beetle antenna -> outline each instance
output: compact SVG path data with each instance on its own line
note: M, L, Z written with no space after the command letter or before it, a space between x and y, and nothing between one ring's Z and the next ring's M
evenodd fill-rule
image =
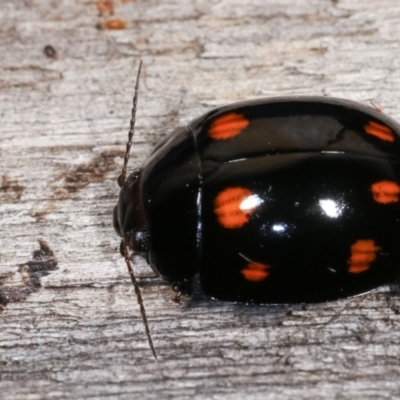
M128 141L126 147L124 163L121 175L118 178L118 183L120 187L122 187L126 179L127 167L130 155L130 150L132 145L132 141L136 119L137 99L138 101L139 84L140 76L143 62L144 61L140 60L136 79L135 90L133 101L133 104L131 112L130 129L128 135Z
M126 238L124 237L121 243L121 249L126 262L131 279L135 292L140 309L144 326L145 326L145 330L149 345L151 349L153 355L155 359L157 359L157 355L151 336L147 318L144 306L140 288L133 271L129 258L128 247L126 242Z
M146 334L153 356L157 359L157 355L151 336L140 288L135 276L130 262L127 241L125 236L121 243L121 252L125 259L138 302ZM137 102L138 98L140 76L143 62L144 61L140 60L135 85L135 91L133 99L133 104L131 112L130 129L128 135L128 141L126 147L123 169L121 174L118 178L118 183L121 188L124 184L126 179L127 167L130 155L136 119Z

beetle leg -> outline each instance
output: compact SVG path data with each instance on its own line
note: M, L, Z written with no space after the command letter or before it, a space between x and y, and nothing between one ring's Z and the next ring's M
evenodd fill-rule
M178 304L180 304L182 299L184 301L188 301L192 298L193 290L192 280L190 279L184 279L184 280L172 283L171 287L174 293L173 301Z

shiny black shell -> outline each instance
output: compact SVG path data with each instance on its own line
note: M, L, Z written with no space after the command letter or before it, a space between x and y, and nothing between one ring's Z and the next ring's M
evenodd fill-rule
M218 108L176 130L158 145L142 168L121 193L120 208L130 210L119 214L119 230L125 236L141 230L147 234L145 249L152 268L170 282L178 284L189 281L198 273L203 292L217 299L261 303L293 303L330 301L363 293L400 279L400 125L376 109L346 100L321 97L290 97L241 102ZM135 220L144 220L139 228Z

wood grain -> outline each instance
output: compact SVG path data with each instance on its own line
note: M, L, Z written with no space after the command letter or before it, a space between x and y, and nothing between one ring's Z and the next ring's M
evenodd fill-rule
M74 398L139 399L371 399L400 397L400 322L398 294L386 288L362 297L321 305L281 307L252 307L208 300L197 288L194 300L179 307L170 301L168 286L151 272L143 261L135 258L135 270L141 285L150 325L159 360L155 362L149 350L134 293L123 259L118 254L119 240L112 228L112 209L118 197L117 179L122 163L137 64L141 56L144 61L136 134L129 169L139 167L153 146L173 128L218 105L238 100L280 95L324 95L348 98L367 104L372 100L400 121L400 3L396 0L248 0L158 0L113 1L112 10L94 0L2 0L0 6L0 219L0 302L2 306L0 345L0 391L2 399L69 399ZM127 28L119 30L99 29L109 20L124 20ZM45 55L44 48L50 44L57 52Z

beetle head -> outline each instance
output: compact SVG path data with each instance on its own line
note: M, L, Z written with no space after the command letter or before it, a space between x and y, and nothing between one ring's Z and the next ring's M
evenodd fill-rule
M120 236L125 238L129 248L136 253L143 254L147 253L148 247L148 231L141 201L140 189L141 177L141 170L137 170L132 173L128 177L121 188L119 200L113 211L113 224L116 231Z

